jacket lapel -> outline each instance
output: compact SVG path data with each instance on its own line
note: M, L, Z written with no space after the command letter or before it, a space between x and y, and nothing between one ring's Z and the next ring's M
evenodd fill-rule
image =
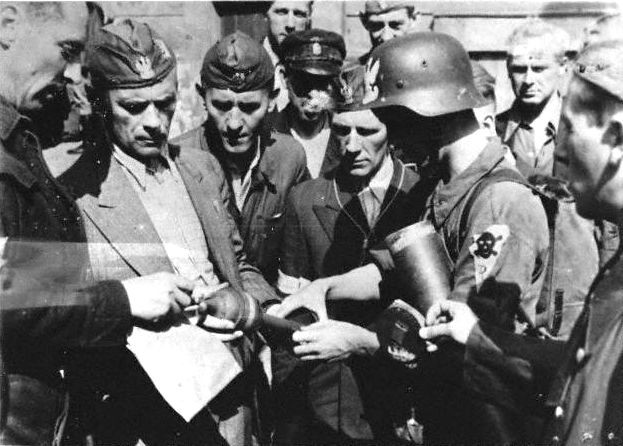
M338 185L336 194L336 188L333 179L326 179L324 193L320 194L319 198L312 208L315 214L330 240L334 240L335 226L341 212L346 220L351 225L353 230L360 232L362 231L369 232L369 227L364 213L356 194L343 190Z
M175 161L201 224L206 240L211 260L214 264L216 270L221 273L223 279L235 287L241 286L241 277L237 267L238 263L232 245L230 235L228 231L229 223L225 215L228 210L223 208L221 198L217 193L219 189L213 182L211 177L180 155L176 157Z
M87 217L128 266L139 275L146 275L160 271L172 271L172 267L161 241L140 199L117 162L112 159L107 178L102 182L100 196L86 195L79 200L83 210Z

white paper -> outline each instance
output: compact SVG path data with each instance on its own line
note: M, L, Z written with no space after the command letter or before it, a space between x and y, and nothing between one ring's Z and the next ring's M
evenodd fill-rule
M227 347L212 334L194 325L182 324L161 332L154 332L135 327L128 339L127 347L135 356L165 400L188 422L231 382L243 370Z

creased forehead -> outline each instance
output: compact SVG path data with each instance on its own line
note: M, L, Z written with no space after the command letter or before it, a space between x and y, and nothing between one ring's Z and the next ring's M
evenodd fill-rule
M514 60L518 59L550 61L556 58L556 52L548 43L548 42L542 39L529 39L513 46L509 52L509 58Z

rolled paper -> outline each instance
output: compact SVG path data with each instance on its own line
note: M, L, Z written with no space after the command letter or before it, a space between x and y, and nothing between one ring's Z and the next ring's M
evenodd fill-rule
M443 240L429 221L415 223L387 236L385 240L395 265L400 274L405 292L403 300L424 315L435 302L446 299L451 291L451 275L452 265Z

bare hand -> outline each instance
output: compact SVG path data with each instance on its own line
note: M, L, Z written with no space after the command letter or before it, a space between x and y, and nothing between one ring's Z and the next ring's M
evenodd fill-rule
M229 286L230 285L226 282L216 285L196 285L192 293L192 299L196 302L200 302L207 299L216 292Z
M442 336L448 336L464 346L474 325L478 322L478 318L466 304L459 302L444 300L436 303L430 308L426 316L426 327L420 329L419 333L420 337L427 340L436 338Z
M322 279L318 279L308 285L300 291L285 298L277 308L271 311L272 315L283 318L295 310L303 307L312 310L317 314L319 321L328 320L326 306L326 296L328 289L326 281Z
M180 314L182 309L191 303L190 294L193 290L194 286L193 282L172 273L162 272L150 275L138 277L122 281L124 287L128 296L132 316L146 321L157 322L162 318L170 314Z
M292 335L293 341L298 344L294 348L294 352L301 360L324 360L335 361L347 358L352 354L363 355L371 355L379 349L379 343L376 334L362 327L342 321L326 320L303 327Z

